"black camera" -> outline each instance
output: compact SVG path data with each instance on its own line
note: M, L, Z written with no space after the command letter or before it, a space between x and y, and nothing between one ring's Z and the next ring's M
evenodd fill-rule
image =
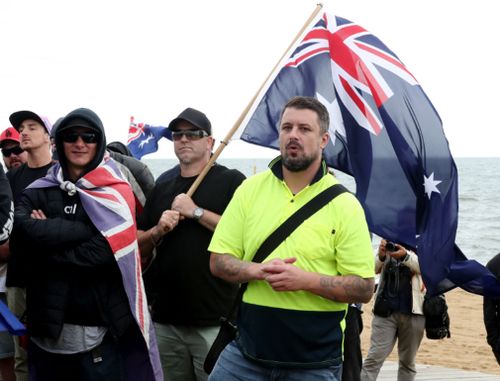
M388 241L387 243L386 241L385 247L386 251L388 251L393 252L398 251L398 247L392 242Z

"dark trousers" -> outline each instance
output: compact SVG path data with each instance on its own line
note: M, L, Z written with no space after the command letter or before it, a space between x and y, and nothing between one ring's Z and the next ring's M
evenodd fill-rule
M493 352L498 364L500 365L500 353L495 351L493 351Z
M344 345L344 359L343 366L342 381L360 381L360 376L362 365L362 358L360 337L363 327L361 312L358 308L349 305L346 317L346 321Z
M114 341L110 334L106 334L101 344L92 351L75 354L57 354L45 351L32 342L29 343L28 356L30 380L43 381L124 381L123 361L121 352L118 343Z

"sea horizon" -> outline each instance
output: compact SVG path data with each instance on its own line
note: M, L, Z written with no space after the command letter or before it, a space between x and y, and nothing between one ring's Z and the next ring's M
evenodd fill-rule
M492 257L500 251L500 211L498 207L500 203L500 195L497 191L497 179L500 172L500 157L461 157L455 159L458 173L459 207L458 225L456 238L456 242L468 259L474 259L484 265ZM266 169L273 157L253 158L244 157L238 158L221 157L217 162L228 167L238 169L248 177ZM143 162L147 163L155 178L178 163L177 158L143 158ZM349 190L355 192L355 184L352 177L343 173L334 170L337 177Z

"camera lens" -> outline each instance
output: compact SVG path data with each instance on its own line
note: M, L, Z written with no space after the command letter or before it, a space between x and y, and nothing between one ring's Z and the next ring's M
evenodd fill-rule
M387 242L385 246L385 249L388 251L392 251L390 252L396 251L398 250L394 243L390 242Z

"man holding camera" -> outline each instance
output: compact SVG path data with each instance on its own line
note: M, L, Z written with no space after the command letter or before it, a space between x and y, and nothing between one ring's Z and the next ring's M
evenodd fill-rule
M377 254L375 267L376 273L381 273L381 276L373 311L372 329L369 352L364 361L361 373L361 381L375 381L386 358L392 351L397 339L399 361L398 376L397 381L414 381L416 374L415 358L425 330L425 318L423 314L423 304L425 292L425 288L423 284L417 255L400 245L382 239Z

